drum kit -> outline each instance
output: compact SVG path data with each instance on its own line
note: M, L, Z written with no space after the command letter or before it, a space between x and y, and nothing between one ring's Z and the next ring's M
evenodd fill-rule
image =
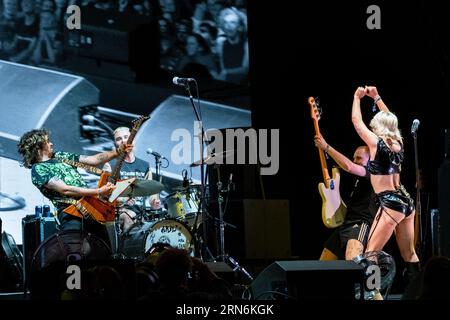
M222 194L230 191L231 175L227 188L222 188L219 165L215 165L218 175L218 181L217 185L218 191L219 217L219 253L217 257L213 256L205 244L205 197L204 192L205 186L191 184L187 178L187 170L183 175L183 185L174 189L172 193L168 194L162 202L164 206L160 209L153 209L145 206L139 210L134 218L134 224L126 230L120 230L117 224L119 212L116 216L115 229L116 240L112 248L115 257L133 259L137 261L143 261L155 247L164 245L187 250L191 256L198 256L203 260L207 259L205 255L205 250L209 255L212 261L221 261L227 263L235 271L239 271L250 280L253 280L252 276L243 268L239 265L237 261L225 253L224 227L228 224L224 221L224 211L222 207L223 199ZM123 188L120 192L120 197L148 197L155 194L160 194L164 187L163 183L153 180L142 180L134 178L132 182L125 182ZM190 167L202 166L200 162L193 162ZM199 225L203 223L203 236L200 235ZM206 164L208 159L201 161Z
M199 207L200 197L198 185L187 185L189 186L175 188L173 192L168 194L162 202L163 206L159 209L154 209L144 203L139 207L133 219L134 223L128 230L121 230L118 217L120 213L118 209L116 220L114 224L115 233L111 236L116 238L112 242L114 256L117 258L128 258L142 261L146 256L152 247L158 244L164 244L174 247L188 250L193 257L195 247L193 234L202 220L199 216ZM133 178L132 182L120 192L120 197L126 197L132 199L135 197L147 197L155 194L159 194L164 188L163 184L154 180L143 180Z

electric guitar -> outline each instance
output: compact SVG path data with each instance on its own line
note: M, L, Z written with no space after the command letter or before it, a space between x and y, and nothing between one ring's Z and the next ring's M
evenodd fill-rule
M87 218L88 217L93 219L100 223L104 223L110 221L114 221L116 212L116 207L117 201L109 202L108 200L108 196L103 196L85 196L78 200L74 200L71 205L64 209L63 211L68 214L82 218L82 217ZM98 189L110 182L114 184L120 179L120 170L126 155L125 153L117 157L116 163L111 173L104 171L102 171L98 184ZM147 116L140 116L139 118L132 121L133 125L131 129L127 144L131 144L133 141L136 134L143 122L150 118Z
M318 148L323 178L324 182L320 182L318 186L319 192L322 198L322 219L325 226L329 228L335 228L341 225L344 221L347 209L345 204L341 198L339 189L340 183L340 174L338 168L332 168L332 178L330 178L325 156L325 153L322 149ZM309 97L308 100L311 111L311 116L314 122L315 134L321 136L318 121L320 120L321 112L318 101L312 97Z

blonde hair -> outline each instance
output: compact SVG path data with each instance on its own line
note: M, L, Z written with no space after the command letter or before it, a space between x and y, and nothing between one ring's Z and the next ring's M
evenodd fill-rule
M116 128L113 133L114 137L115 136L117 132L125 130L130 131L130 128L123 126Z
M402 137L399 129L398 128L398 120L396 115L391 112L380 111L371 119L370 126L373 132L378 136L384 138L389 138L398 142L402 142Z

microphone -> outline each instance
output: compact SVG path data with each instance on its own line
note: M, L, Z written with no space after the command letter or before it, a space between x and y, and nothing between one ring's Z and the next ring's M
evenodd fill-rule
M188 188L189 186L189 181L187 177L188 173L186 169L183 169L182 172L183 178L182 187L184 188Z
M228 182L227 190L229 191L232 190L234 191L234 184L232 180L233 176L233 173L230 173L229 179Z
M150 154L157 158L167 159L164 157L160 154L154 151L150 148L148 148L146 152L148 154Z
M419 125L420 125L420 121L418 119L414 119L411 127L411 134L415 134L418 129Z
M191 82L195 81L195 79L191 78L186 78L174 77L172 81L174 85L186 86Z

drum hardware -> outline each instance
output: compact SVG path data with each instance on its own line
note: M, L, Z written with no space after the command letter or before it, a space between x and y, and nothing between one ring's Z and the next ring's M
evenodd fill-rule
M202 159L196 161L190 164L190 167L196 167L201 165L202 163L205 164L205 163L209 165L218 164L223 164L224 162L224 158L227 159L234 156L235 150L233 149L229 149L231 150L225 150L221 152L212 153ZM215 160L220 158L220 161Z
M218 179L217 184L217 192L218 198L217 200L219 208L219 248L220 252L216 259L219 261L224 262L230 266L234 272L238 271L242 273L248 280L252 281L254 280L248 271L244 268L240 266L236 259L229 256L225 251L225 226L228 225L232 226L232 225L224 221L224 216L225 212L222 206L224 199L221 193L229 193L232 187L233 182L232 181L233 174L231 172L226 189L221 188L223 187L220 176L220 165L216 164L217 175ZM228 201L228 195L227 198Z
M116 187L110 197L109 200L111 203L119 197L127 197L131 198L136 197L148 196L159 193L164 189L164 185L158 181L152 180L147 180L134 178L130 178L116 183Z

